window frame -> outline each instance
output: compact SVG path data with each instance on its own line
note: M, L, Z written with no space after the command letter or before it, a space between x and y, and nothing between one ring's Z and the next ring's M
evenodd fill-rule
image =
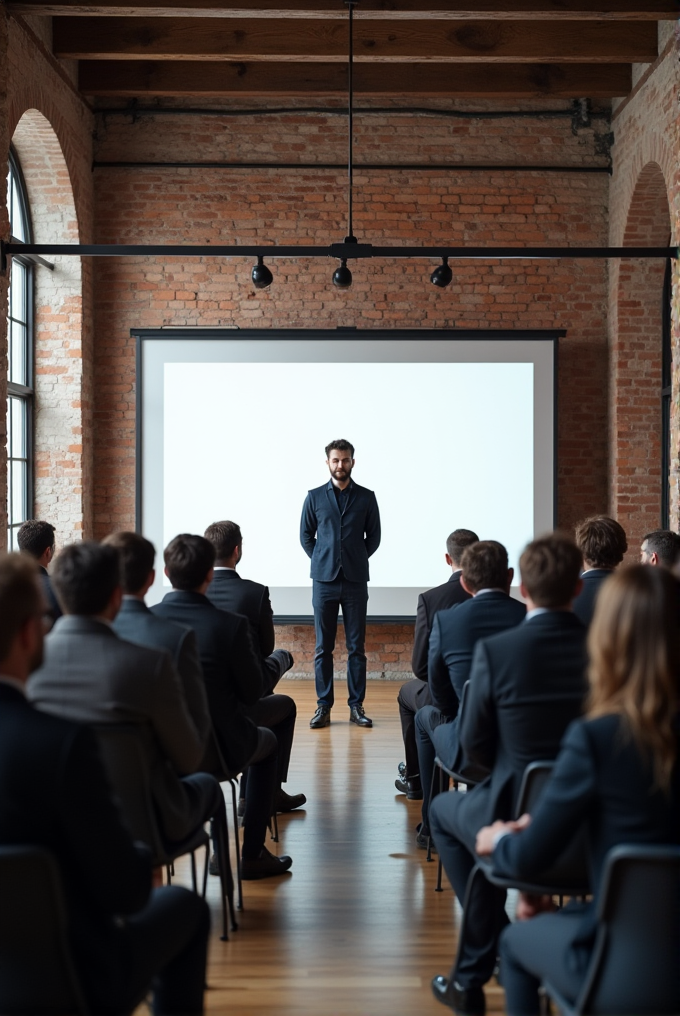
M26 518L33 518L35 473L34 462L35 368L35 266L30 259L15 254L12 259L22 266L23 289L22 295L25 309L25 321L20 322L25 328L25 342L23 348L25 385L9 379L11 349L11 321L20 319L11 317L12 307L11 276L8 290L7 329L7 418L9 422L11 401L15 399L21 402L25 416L25 443L22 456L12 456L11 430L8 424L6 449L7 455L7 549L16 549L15 533L25 519L15 520L13 512L13 490L12 463L19 461L25 464L23 480L23 497ZM32 242L33 233L26 185L16 152L10 147L8 171L8 192L9 202L8 213L11 219L13 208L12 195L16 196L22 220L23 242ZM14 222L13 236L18 233Z

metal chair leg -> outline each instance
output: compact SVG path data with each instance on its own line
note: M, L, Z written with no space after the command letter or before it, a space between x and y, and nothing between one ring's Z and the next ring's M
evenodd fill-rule
M192 884L193 892L196 893L197 891L197 876L196 869L195 850L190 853L191 864Z
M206 850L204 864L202 886L202 898L206 897L210 855L211 851L211 845L209 840L206 844Z
M435 766L432 774L430 790L430 801L433 799L435 782L437 771L437 767ZM431 848L432 844L432 839L431 834L428 834L428 841L426 861L429 862L433 861ZM428 831L429 829L429 814L428 816Z
M236 788L236 780L229 780L232 794L232 806L234 826L235 844L237 877L238 893L238 910L244 910L243 899L241 868L241 856L239 834Z

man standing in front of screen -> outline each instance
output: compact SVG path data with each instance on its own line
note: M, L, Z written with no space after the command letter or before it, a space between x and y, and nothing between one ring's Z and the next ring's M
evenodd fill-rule
M368 559L380 545L380 519L375 493L355 483L350 477L354 466L354 446L341 438L328 444L325 449L330 476L328 483L309 491L303 507L300 532L301 543L311 562L316 642L315 653L315 677L318 707L310 723L312 729L330 725L330 713L334 702L333 659L339 611L341 606L348 654L347 673L350 721L362 727L372 727L372 721L365 713L363 706L366 688L366 656L364 651L369 575Z

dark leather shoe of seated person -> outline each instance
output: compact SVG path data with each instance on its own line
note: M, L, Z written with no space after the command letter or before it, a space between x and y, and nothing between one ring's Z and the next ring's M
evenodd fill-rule
M409 800L423 800L423 791L419 779L410 780L400 776L395 782L395 788L401 793L406 795Z
M352 706L350 713L350 721L362 727L368 728L373 726L373 722L370 718L366 716L364 709L362 705Z
M427 828L423 829L422 823L419 823L416 828L416 834L415 841L418 848L426 850L428 849L428 840L431 840L430 848L432 853L437 853L436 845L431 837Z
M275 796L274 804L277 812L285 813L290 812L305 805L306 803L306 798L305 794L289 795L280 787Z
M456 982L440 975L432 979L431 985L434 996L437 1000L451 1009L459 1016L485 1016L486 1009L484 992L481 986L465 989L461 988Z
M310 722L310 728L315 729L325 727L330 725L330 707L323 705L319 705L316 711Z
M241 858L241 876L243 880L255 880L278 876L289 870L292 864L292 859L289 855L274 856L264 846L258 858Z

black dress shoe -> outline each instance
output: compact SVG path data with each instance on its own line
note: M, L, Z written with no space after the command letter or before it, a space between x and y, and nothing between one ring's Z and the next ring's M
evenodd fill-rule
M323 705L319 705L316 711L310 722L310 728L315 729L325 727L330 725L330 707Z
M275 796L274 806L277 812L285 813L290 812L297 808L301 807L306 804L306 798L305 794L289 795L280 787Z
M274 856L264 846L258 858L241 858L241 876L243 880L257 880L269 877L279 876L289 870L292 864L292 859L289 855Z
M415 841L417 846L422 849L427 850L428 848L428 841L431 839L429 831L426 827L424 831L423 829L422 823L419 823L416 828L416 834ZM432 853L437 853L437 850L433 839L432 839L430 848Z
M350 721L362 727L368 728L373 726L373 721L366 716L362 705L352 706L350 710Z
M486 1008L484 990L479 986L467 989L463 989L454 981L440 975L433 978L431 985L434 996L437 1000L451 1009L459 1016L485 1016Z
M406 795L409 800L423 800L423 794L422 787L419 780L408 780L406 776L395 779L395 788L402 793Z

